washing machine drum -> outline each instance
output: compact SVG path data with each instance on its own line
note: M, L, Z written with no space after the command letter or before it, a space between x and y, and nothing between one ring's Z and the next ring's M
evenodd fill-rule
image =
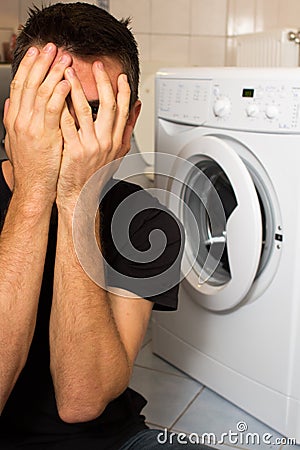
M251 288L259 270L261 260L263 241L263 219L259 195L250 173L243 160L227 143L215 137L207 136L196 139L185 146L173 166L171 192L169 206L179 217L184 226L186 234L186 243L182 266L185 284L192 289L192 297L203 306L216 311L225 311L234 307L242 302Z

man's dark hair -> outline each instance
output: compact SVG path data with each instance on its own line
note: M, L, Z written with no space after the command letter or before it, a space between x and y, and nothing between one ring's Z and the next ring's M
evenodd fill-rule
M129 28L129 19L118 20L102 8L86 3L78 2L69 4L57 3L40 9L35 6L29 9L29 18L17 37L17 41L12 66L13 75L15 74L22 59L29 48L33 45L41 47L52 41L58 47L66 50L75 56L88 60L92 57L108 56L114 58L121 63L123 71L127 75L131 91L130 107L134 104L138 97L139 71L139 64L137 44Z

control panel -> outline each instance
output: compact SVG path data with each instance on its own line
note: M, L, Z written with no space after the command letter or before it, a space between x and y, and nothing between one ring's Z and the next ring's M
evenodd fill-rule
M157 114L160 118L175 122L193 125L204 125L208 127L265 132L292 133L300 133L300 73L297 71L297 77L284 79L267 79L267 77L255 78L244 76L240 79L236 77L232 79L227 74L225 78L212 78L205 77L197 79L181 77L177 78L157 77L156 86Z
M195 124L196 125L205 122L209 113L209 109L211 89L211 82L204 80L180 80L170 79L168 80L163 80L159 83L158 112L159 116L172 121L177 121L181 123Z

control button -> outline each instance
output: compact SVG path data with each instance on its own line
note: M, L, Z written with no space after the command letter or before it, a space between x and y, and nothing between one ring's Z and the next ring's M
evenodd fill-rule
M258 114L260 110L259 109L258 105L254 104L251 104L247 107L246 112L249 117L256 117Z
M224 117L230 113L231 109L231 105L230 100L226 97L219 97L221 98L217 99L213 107L214 114L218 117Z
M220 95L220 90L218 86L214 86L213 91L213 95L217 97Z
M273 119L277 117L279 115L279 111L277 107L273 105L272 106L268 106L265 113L266 115L269 119Z

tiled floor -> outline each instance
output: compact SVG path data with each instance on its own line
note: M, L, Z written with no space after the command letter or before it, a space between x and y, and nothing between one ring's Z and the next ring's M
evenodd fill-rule
M150 427L155 428L167 429L185 434L182 440L193 439L199 439L206 435L211 446L222 450L243 449L264 450L268 449L289 450L300 450L300 446L286 444L283 437L279 434L199 383L151 353L151 325L150 325L141 350L137 358L131 383L131 387L139 392L147 398L148 402L143 411ZM222 433L228 434L222 441ZM243 427L247 427L247 431L243 431Z

